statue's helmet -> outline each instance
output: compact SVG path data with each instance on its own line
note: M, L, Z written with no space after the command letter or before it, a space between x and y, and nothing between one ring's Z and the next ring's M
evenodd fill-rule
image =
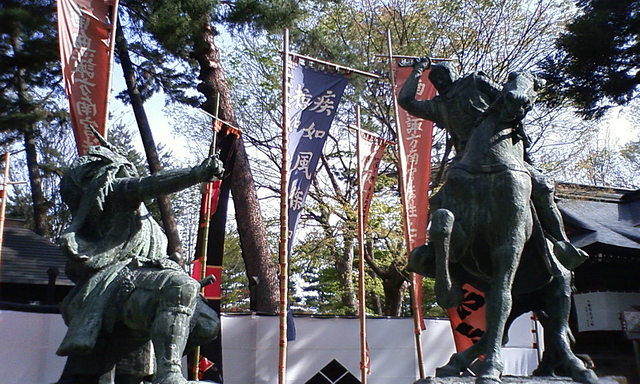
M85 191L103 189L112 181L116 178L122 178L139 177L136 167L116 148L110 145L108 146L94 146L90 147L85 155L81 156L74 161L68 171L63 175L60 186L60 190L63 200L70 208L74 214Z
M451 62L441 62L432 66L429 75L429 79L435 87L439 92L445 91L447 89L459 78L458 72Z

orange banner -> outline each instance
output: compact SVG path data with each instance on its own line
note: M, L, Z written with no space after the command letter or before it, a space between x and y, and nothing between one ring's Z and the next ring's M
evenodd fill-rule
M484 294L469 284L462 285L464 296L463 302L458 307L448 309L448 313L453 333L455 345L458 352L465 350L477 342L484 333L486 329L485 310L485 301Z
M79 155L85 154L88 148L99 143L92 133L89 127L93 126L99 133L106 137L106 125L109 90L108 80L110 68L110 40L113 36L112 29L108 16L110 3L102 0L58 0L58 27L61 62L65 91L69 100L71 121Z

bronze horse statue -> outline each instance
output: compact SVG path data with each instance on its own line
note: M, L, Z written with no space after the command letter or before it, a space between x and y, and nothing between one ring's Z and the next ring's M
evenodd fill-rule
M594 384L599 382L597 377L571 350L568 323L571 301L571 272L560 263L553 252L553 246L544 236L531 201L532 181L524 161L524 143L521 120L535 100L535 93L540 84L534 76L528 73L512 73L493 104L487 110L482 121L469 132L464 151L450 168L434 203L430 229L430 244L415 249L410 257L409 268L421 274L433 275L433 270L427 271L431 266L435 268L435 294L440 305L448 309L462 302L462 285L467 282L486 293L486 330L480 340L468 349L453 355L447 364L436 371L438 377L459 376L478 358L483 355L476 384L499 383L503 368L501 348L511 321L523 313L531 310L544 312L547 316L545 323L545 351L541 362L534 375L546 376L561 372L582 383Z

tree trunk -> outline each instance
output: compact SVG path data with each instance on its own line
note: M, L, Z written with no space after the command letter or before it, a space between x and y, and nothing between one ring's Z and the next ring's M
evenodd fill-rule
M121 25L118 23L117 27L116 42L117 52L121 63L128 92L142 140L149 166L151 174L159 172L162 168L153 137L144 107L144 103L141 96L135 80L135 75L128 51L128 48ZM157 196L156 200L158 205L164 229L168 239L168 245L167 252L170 256L175 253L182 253L181 243L178 230L170 200L168 195Z
M48 227L46 222L46 218L48 207L42 189L42 180L37 158L35 127L35 123L25 123L18 128L23 132L27 166L29 176L33 206L33 213L34 231L41 236L48 237ZM16 73L16 77L18 88L19 112L25 115L34 112L35 108L33 104L29 101L24 69L19 67ZM14 52L17 56L22 50L22 42L21 38L22 32L15 24L11 32L11 39Z
M383 289L385 294L384 299L384 315L389 316L400 316L404 296L408 283L408 277L403 272L397 261L392 261L390 265L384 270L379 267L373 257L373 244L368 240L366 245L365 260L370 269L382 280Z
M29 176L32 197L33 207L34 232L44 237L48 237L48 228L46 220L48 208L42 189L42 180L37 158L36 140L34 130L30 127L24 134L24 141L27 165Z
M384 312L385 316L401 316L401 307L407 285L405 277L399 273L396 274L389 270L388 276L383 279L383 288L385 293Z
M358 304L355 287L353 281L353 262L354 258L353 243L353 239L349 239L345 241L345 246L343 249L344 254L342 256L336 253L334 261L339 282L341 299L342 305L344 306L346 315L355 315L358 311Z
M271 254L249 163L241 136L234 143L236 152L231 171L231 189L236 213L236 217L242 252L251 289L251 311L274 313L278 311L279 295L277 273ZM203 26L201 35L202 39L191 56L200 64L200 70L198 90L206 97L206 102L202 105L203 109L212 114L215 112L216 99L219 95L219 114L220 118L237 126L235 115L231 101L231 93L219 59L219 51L214 42L216 32L208 24ZM229 141L217 140L223 144Z

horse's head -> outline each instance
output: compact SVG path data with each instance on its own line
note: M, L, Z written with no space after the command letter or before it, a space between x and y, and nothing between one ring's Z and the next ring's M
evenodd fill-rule
M501 120L507 122L516 121L520 121L532 107L536 100L538 91L544 85L544 81L536 76L528 72L517 71L510 73L508 80L505 84L501 93L498 98L499 103L502 104L500 110Z

